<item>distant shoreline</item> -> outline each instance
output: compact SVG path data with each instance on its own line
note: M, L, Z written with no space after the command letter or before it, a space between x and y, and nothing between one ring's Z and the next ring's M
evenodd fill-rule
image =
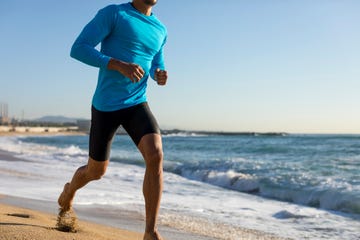
M78 127L72 126L67 127L37 126L6 126L0 125L0 136L26 135L87 135L90 131L81 131ZM240 132L232 131L234 132L220 131L215 131L193 130L169 129L162 129L161 132L162 135L184 135L188 136L197 135L211 135L234 136L238 135L245 136L285 136L289 133L281 132L256 132L248 131ZM126 132L121 126L116 133L118 135L126 135Z
M160 133L164 136L225 136L270 136L275 137L277 136L282 137L292 135L356 135L360 135L360 134L356 133L299 133L277 132L266 132L244 131L220 131L198 130L167 129L162 129ZM74 127L44 127L22 126L18 127L10 126L6 126L0 125L0 136L18 136L20 135L29 136L40 135L38 136L65 135L88 135L89 131L84 130L80 130ZM127 135L126 131L121 127L117 130L116 135Z
M181 134L185 134L192 135L190 134L203 135L218 135L229 136L233 135L252 136L284 136L288 135L288 133L282 132L250 132L252 131L246 132L236 132L216 131L199 131L193 130L195 131L187 130L172 129L170 130L161 130L161 133L164 135Z

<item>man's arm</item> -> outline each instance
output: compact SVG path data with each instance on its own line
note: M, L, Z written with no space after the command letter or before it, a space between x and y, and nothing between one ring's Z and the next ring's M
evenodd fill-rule
M102 68L106 68L111 58L108 56L102 53L95 48L104 38L110 34L113 26L116 8L116 5L110 5L100 10L96 15L84 28L72 46L70 56L82 62L92 66Z
M163 51L165 43L166 43L166 37L159 52L155 55L153 60L152 62L152 66L150 70L150 76L160 85L165 85L168 77L167 72L165 69L164 58L164 51Z
M127 63L110 57L102 53L95 48L99 43L111 33L113 26L115 15L116 7L115 5L111 5L100 10L97 14L84 28L79 36L74 43L71 50L70 56L82 62L95 67L104 68L117 71L128 78L135 83L140 81L144 74L144 71L139 65L131 63Z

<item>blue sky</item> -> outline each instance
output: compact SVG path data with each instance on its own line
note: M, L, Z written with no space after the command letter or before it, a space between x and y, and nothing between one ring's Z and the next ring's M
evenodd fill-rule
M169 35L165 51L169 78L167 86L161 88L149 80L148 96L149 102L162 128L232 131L283 131L297 133L360 133L360 65L360 1L356 0L246 0L198 0L168 1L160 0L153 10L160 20L167 26ZM70 117L90 118L90 106L97 79L97 69L83 64L69 57L71 45L84 26L100 8L112 3L122 3L127 1L49 0L5 0L0 2L1 57L0 62L0 102L7 102L11 116L21 117L23 111L26 118L34 118L46 115L62 115Z

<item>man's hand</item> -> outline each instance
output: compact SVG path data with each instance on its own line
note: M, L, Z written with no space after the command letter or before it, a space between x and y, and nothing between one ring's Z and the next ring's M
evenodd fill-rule
M109 62L108 65L108 69L117 71L121 73L123 75L128 78L134 83L136 83L140 81L143 77L145 72L144 71L141 66L138 65L133 63L128 63L118 60L112 58Z
M155 70L155 75L154 75L156 82L157 80L158 85L166 85L167 80L168 76L167 75L167 71L165 70L160 70L159 68Z

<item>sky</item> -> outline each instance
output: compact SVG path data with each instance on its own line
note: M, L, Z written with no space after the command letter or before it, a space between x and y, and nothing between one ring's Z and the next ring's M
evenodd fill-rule
M355 0L196 0L170 1L159 0L152 12L168 27L168 39L165 49L165 61L169 77L167 86L158 86L150 79L147 93L150 106L162 128L176 128L190 130L310 133L360 133L360 1ZM82 29L94 16L98 10L109 4L124 3L128 1L64 0L1 0L0 5L0 101L8 104L10 117L32 119L48 115L57 115L90 119L91 99L96 86L98 69L86 65L69 57L70 47Z

